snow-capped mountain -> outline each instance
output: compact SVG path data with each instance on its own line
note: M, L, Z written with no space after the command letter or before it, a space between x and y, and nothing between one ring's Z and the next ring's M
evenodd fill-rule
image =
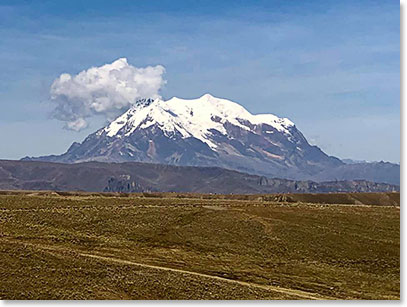
M180 134L183 139L192 137L200 140L205 143L212 149L216 151L219 145L213 138L214 134L229 135L225 123L233 125L247 131L255 132L255 125L269 124L273 129L263 132L268 133L274 133L274 130L290 135L289 127L295 126L291 121L285 118L279 118L271 114L252 115L248 111L238 104L225 99L216 98L208 94L206 94L197 99L191 100L180 99L175 97L167 101L159 100L144 100L140 101L128 111L114 121L98 134L106 133L108 137L125 137L130 135L137 129L147 129L155 125L161 129L167 137L172 137L176 134ZM233 135L229 138L233 139Z
M63 155L33 158L29 160L37 160L72 163L95 160L109 162L137 161L181 165L204 166L218 166L241 171L269 176L300 179L312 176L327 168L337 167L343 164L339 159L327 155L315 146L311 146L291 120L270 114L253 115L240 105L231 101L214 97L208 94L196 99L182 99L174 97L166 101L161 99L144 99L137 102L129 110L105 127L88 136L81 144L75 142Z

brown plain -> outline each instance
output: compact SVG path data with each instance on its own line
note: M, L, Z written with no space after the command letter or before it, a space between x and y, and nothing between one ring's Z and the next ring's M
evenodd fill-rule
M400 193L233 195L187 194L165 193L120 194L18 191L2 191L0 197L0 299L11 299L400 299Z

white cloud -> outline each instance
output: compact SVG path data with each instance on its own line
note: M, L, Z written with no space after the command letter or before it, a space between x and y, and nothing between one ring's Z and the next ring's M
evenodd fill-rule
M97 67L93 67L74 76L65 73L60 75L53 83L50 90L51 99L56 105L53 113L53 117L59 120L66 122L65 128L77 131L86 128L88 124L86 119L95 115L103 115L110 121L119 115L127 109L140 98L158 98L160 88L167 82L162 78L166 68L160 65L139 68L129 65L126 58L120 58L112 63Z

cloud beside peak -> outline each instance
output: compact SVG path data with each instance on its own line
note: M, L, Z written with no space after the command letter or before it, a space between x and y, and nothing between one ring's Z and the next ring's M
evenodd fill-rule
M83 71L74 76L65 73L60 75L53 83L50 90L50 99L55 105L52 115L53 118L65 122L64 128L77 131L86 128L88 124L87 119L96 115L103 115L110 121L119 115L127 109L140 98L156 98L160 97L159 92L161 88L166 82L163 78L166 69L160 65L141 68L134 67L128 63L126 58L120 58L112 63L97 67L93 67Z

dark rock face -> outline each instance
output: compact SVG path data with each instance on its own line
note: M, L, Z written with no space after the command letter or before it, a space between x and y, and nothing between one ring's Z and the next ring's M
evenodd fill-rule
M115 192L128 193L143 192L146 190L142 186L135 181L132 181L130 175L122 175L117 178L118 177L112 177L108 179L107 185L103 190L103 192Z

